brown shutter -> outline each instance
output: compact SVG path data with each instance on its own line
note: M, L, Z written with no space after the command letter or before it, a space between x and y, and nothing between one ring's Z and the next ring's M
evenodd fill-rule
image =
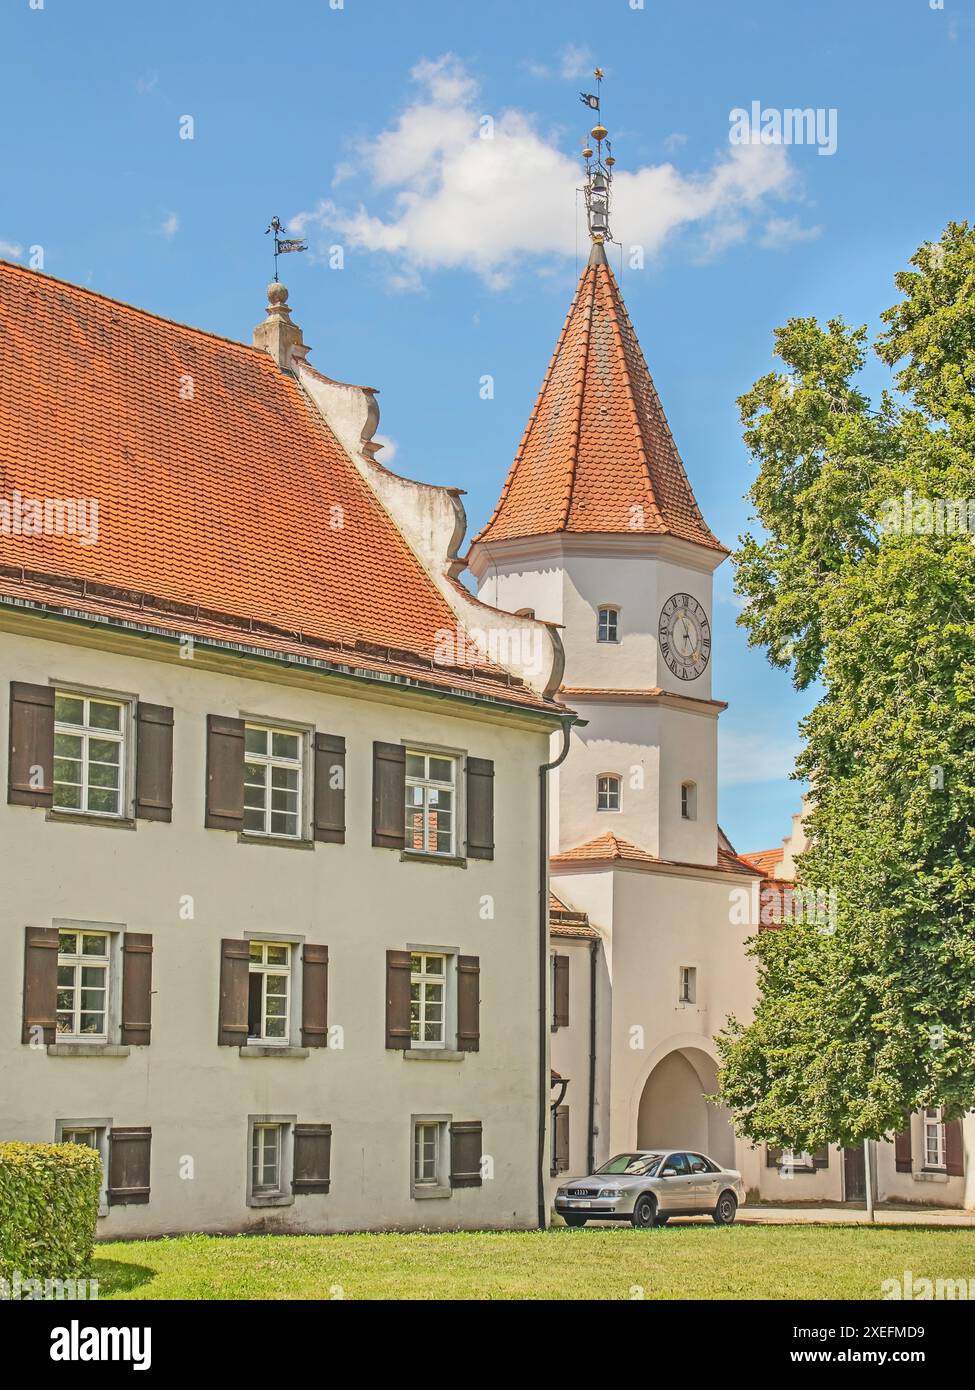
M221 958L218 1045L246 1045L248 1033L249 945L246 940L224 939L221 943Z
M149 1202L150 1192L150 1167L151 1129L147 1127L113 1127L110 1132L110 1144L108 1186L108 1200L110 1205L145 1204Z
M817 1170L829 1168L829 1146L825 1145L815 1151L812 1155L813 1168Z
M123 965L122 970L122 1012L120 1040L123 1045L148 1045L150 1041L151 1007L152 936L148 934L125 932L122 938Z
M244 768L244 720L216 715L207 715L207 774L205 827L236 831L243 830Z
M555 1113L554 1140L554 1168L556 1173L568 1172L569 1166L569 1106L562 1105L557 1108Z
M170 822L172 818L173 757L173 709L140 701L136 707L136 816L141 819Z
M557 1028L569 1026L569 995L570 961L569 957L564 955L556 955L554 959L553 1002L553 1026Z
M386 951L386 1036L385 1045L387 1049L408 1049L411 1043L410 1012L410 997L411 957L409 951Z
M328 1193L330 1185L331 1124L295 1124L293 1132L294 1143L292 1188L295 1195L322 1193Z
M328 972L328 946L305 942L302 951L302 1014L301 1039L303 1047L328 1047L327 1014Z
M54 691L53 687L10 682L10 699L8 782L8 803L49 808L53 803Z
M964 1177L964 1153L962 1123L961 1119L945 1121L944 1127L945 1133L945 1150L946 1172L948 1176Z
M897 1172L912 1173L912 1139L910 1118L908 1120L906 1128L895 1135L895 1168Z
M25 931L25 955L22 1032L22 1043L32 1043L32 1029L39 1028L43 1030L43 1042L50 1045L56 1041L57 970L59 936L58 929L28 926Z
M480 1121L454 1122L450 1126L450 1188L471 1187L478 1187L482 1185L481 1165L482 1149L482 1125Z
M314 837L317 841L345 843L345 797L346 747L344 737L315 732L314 797Z
M492 860L494 856L494 762L488 759L468 757L466 764L467 840L467 857L471 858Z
M479 974L479 958L475 956L458 956L457 965L457 1050L462 1051L479 1051L479 1011L480 997Z
M372 844L376 846L402 850L405 846L405 748L401 745L373 742L373 811Z
M775 1148L767 1145L766 1167L771 1168L779 1168L781 1164L782 1154L783 1152L781 1148Z

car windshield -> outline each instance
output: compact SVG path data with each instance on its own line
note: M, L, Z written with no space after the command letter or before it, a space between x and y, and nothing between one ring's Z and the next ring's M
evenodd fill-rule
M618 1175L653 1176L661 1161L662 1155L655 1153L625 1153L616 1156L596 1170L596 1175Z

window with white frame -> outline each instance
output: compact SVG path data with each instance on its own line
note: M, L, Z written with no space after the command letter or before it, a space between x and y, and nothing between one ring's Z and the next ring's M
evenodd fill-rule
M108 1034L110 967L110 937L108 933L62 930L59 934L56 1019L57 1036L62 1040L75 1038L87 1041L107 1041Z
M681 819L692 821L696 819L696 803L697 787L693 781L688 781L681 784Z
M303 735L296 731L248 723L245 727L244 829L247 834L300 839L302 830Z
M615 812L620 810L621 800L621 776L614 774L604 774L597 777L597 812Z
M411 957L411 992L410 1015L411 1038L413 1047L444 1047L446 1039L446 998L448 957L444 954L421 952L412 952Z
M121 816L125 814L125 743L126 705L120 701L57 690L55 696L53 809L96 816Z
M414 1127L414 1145L413 1178L415 1187L436 1186L441 1184L445 1126L442 1122L430 1121L417 1121Z
M251 1175L251 1195L258 1197L278 1196L283 1194L283 1126L278 1123L255 1123L252 1132Z
M926 1168L945 1168L945 1133L941 1107L925 1108L924 1115L924 1151Z
M77 1120L57 1121L55 1127L55 1142L79 1144L94 1149L99 1155L102 1167L102 1177L99 1200L99 1216L106 1215L108 1210L107 1196L108 1136L112 1121L105 1119L93 1121Z
M248 1039L259 1042L286 1043L289 1037L290 1020L291 964L291 945L286 943L250 941L249 949Z
M681 966L679 976L679 1004L692 1004L696 1002L696 967L686 966Z
M448 755L407 750L406 760L405 848L410 851L451 856L455 853L456 795L456 778L457 758Z
M598 609L597 640L601 643L617 643L619 639L619 609L613 606L602 606Z

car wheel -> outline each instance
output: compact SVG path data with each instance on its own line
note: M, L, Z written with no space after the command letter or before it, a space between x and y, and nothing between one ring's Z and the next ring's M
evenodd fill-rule
M565 1214L563 1218L567 1226L572 1227L583 1227L586 1223L587 1218L581 1215L575 1214Z
M652 1194L646 1193L638 1197L630 1219L633 1226L639 1228L648 1228L654 1226L657 1220L657 1203L655 1198Z
M737 1199L731 1191L726 1191L721 1194L713 1214L713 1221L718 1225L730 1225L734 1223L737 1210Z

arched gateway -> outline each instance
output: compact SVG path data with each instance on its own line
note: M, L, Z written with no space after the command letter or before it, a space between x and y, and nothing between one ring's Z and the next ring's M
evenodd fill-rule
M717 1086L717 1069L714 1060L703 1050L692 1047L681 1047L669 1052L656 1064L645 1083L639 1104L637 1127L637 1145L641 1148L674 1147L699 1149L723 1166L735 1167L735 1140L726 1108L707 1103L705 1095L715 1093Z

